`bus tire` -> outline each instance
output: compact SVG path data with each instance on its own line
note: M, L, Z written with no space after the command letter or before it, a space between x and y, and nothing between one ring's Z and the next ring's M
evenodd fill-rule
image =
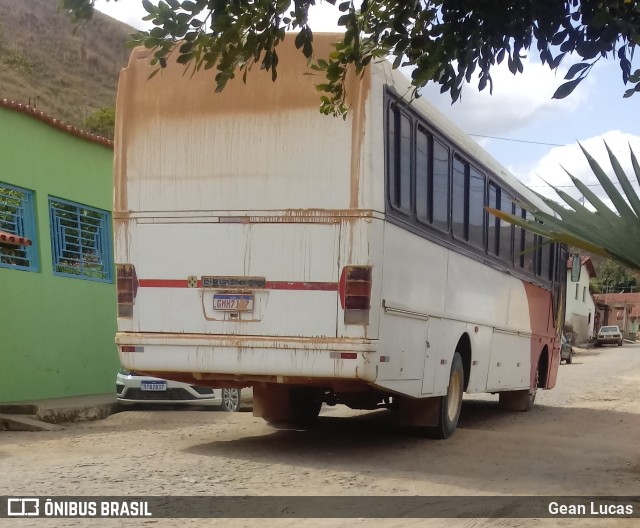
M452 360L449 383L446 395L440 398L440 405L438 423L436 426L424 428L426 436L435 439L446 439L452 436L456 429L460 414L464 389L464 371L462 359L459 353L455 352Z
M499 393L499 404L501 408L508 411L523 412L529 412L533 407L535 402L540 376L540 367L539 364L536 368L536 373L533 386L528 389L513 391L505 391Z

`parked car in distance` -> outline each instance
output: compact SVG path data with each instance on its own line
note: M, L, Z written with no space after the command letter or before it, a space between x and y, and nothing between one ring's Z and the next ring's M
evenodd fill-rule
M567 339L564 334L561 339L561 355L560 353L561 361L565 360L566 364L572 364L572 359L574 354L572 346Z
M123 369L119 369L116 380L116 397L119 402L127 403L187 404L210 405L218 405L228 412L235 412L240 410L242 404L246 402L246 397L251 391L245 391L244 395L241 389L233 388L214 389L192 385L185 383L142 375Z
M623 343L623 338L621 330L618 326L602 326L598 332L596 339L595 346L598 347L602 346L604 344L616 344L621 347Z

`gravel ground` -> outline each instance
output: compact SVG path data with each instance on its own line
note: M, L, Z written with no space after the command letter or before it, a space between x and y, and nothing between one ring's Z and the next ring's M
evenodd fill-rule
M44 433L0 432L0 470L4 495L399 495L548 495L639 495L640 486L640 346L623 346L580 351L572 365L561 365L556 389L538 394L538 404L531 413L505 413L498 409L496 396L474 396L465 400L458 431L448 441L432 441L406 435L393 428L388 411L358 412L343 408L325 408L317 425L309 430L276 430L247 412L133 410L119 413L99 422L70 425L65 431ZM468 527L499 526L640 526L640 520L590 519L490 519L470 520L394 519L261 519L141 520L113 519L24 519L0 521L0 526L64 527L69 526L290 526L321 527L348 526L417 527L427 526Z

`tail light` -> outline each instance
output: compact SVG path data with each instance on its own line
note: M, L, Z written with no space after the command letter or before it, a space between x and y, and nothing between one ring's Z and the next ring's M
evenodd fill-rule
M340 298L342 307L344 310L344 323L365 325L369 323L370 302L372 278L372 268L369 266L348 266L343 269L340 281Z
M117 291L117 313L118 317L124 317L131 318L133 315L133 307L137 293L138 287L138 280L136 274L134 265L130 264L116 264L117 279L116 283Z

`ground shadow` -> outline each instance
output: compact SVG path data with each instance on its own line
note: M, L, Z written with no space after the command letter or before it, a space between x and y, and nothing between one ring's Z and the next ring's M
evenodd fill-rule
M600 492L610 486L618 486L627 478L635 483L640 477L638 459L631 465L627 460L635 450L631 451L628 440L629 428L639 431L638 416L634 414L581 408L566 408L538 406L530 413L509 413L501 410L494 401L466 401L463 406L458 430L451 439L443 441L428 440L397 428L391 411L384 410L348 417L324 415L309 429L272 429L262 435L228 440L214 441L191 446L184 452L207 457L218 457L267 464L277 461L299 467L358 473L381 472L415 480L443 480L484 492L504 492L505 475L517 475L515 482L509 483L511 493L531 493L533 488L544 494L548 488L566 485L565 494L577 493L580 484L592 480L597 475ZM609 432L602 438L593 438L594 424ZM611 449L620 458L612 464ZM602 476L609 471L610 481Z

